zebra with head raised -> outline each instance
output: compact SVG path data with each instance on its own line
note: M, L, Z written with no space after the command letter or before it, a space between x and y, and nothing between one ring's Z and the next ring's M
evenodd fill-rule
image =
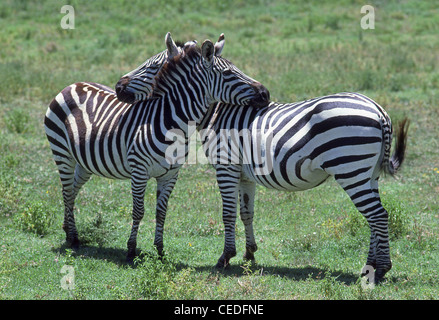
M268 104L268 91L258 82L244 74L230 62L214 55L215 47L211 41L206 40L200 48L192 42L182 48L177 47L168 32L165 40L168 51L155 56L149 65L147 75L142 74L142 81L154 86L151 99L131 104L124 103L118 100L114 91L105 86L89 83L79 83L69 86L59 93L51 103L46 113L45 122L45 129L61 179L65 209L64 228L68 241L74 248L79 245L73 210L74 202L79 190L93 174L109 178L122 179L131 179L133 200L133 224L128 243L128 261L135 256L138 227L144 213L144 194L148 179L153 177L157 179L156 233L154 243L160 253L163 247L163 227L168 199L176 181L181 164L168 161L165 156L167 148L173 143L166 135L169 130L178 129L185 134L182 143L187 146L189 135L187 123L191 121L199 124L213 102L218 101L244 106L249 105L258 105L262 107ZM127 100L134 101L140 96L127 93L123 90L118 90ZM149 95L142 91L140 97Z
M354 204L367 220L371 229L370 248L366 264L376 269L375 277L378 282L392 266L389 251L388 214L381 203L378 188L378 180L382 170L394 175L404 161L408 126L408 121L404 120L399 126L394 155L390 155L392 136L392 125L389 117L383 108L369 98L357 93L341 93L296 103L273 103L263 108L233 108L229 105L219 103L208 113L198 129L201 134L204 148L207 156L216 169L218 182L223 202L223 219L225 226L225 244L224 251L218 262L217 267L228 266L230 258L236 255L235 238L235 224L238 198L240 202L240 215L245 227L246 239L246 249L245 258L253 259L257 246L253 232L254 197L256 184L277 190L296 191L310 189L323 183L329 176L333 176L350 197ZM136 92L130 85L131 81L144 90L149 86L145 82L143 88L136 71L132 71L125 86ZM230 153L224 157L224 149ZM217 50L215 54L220 55L221 50Z

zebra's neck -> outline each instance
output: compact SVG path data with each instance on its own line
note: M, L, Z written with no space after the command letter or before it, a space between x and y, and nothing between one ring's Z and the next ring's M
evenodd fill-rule
M171 67L168 69L164 68L158 76L154 90L154 95L151 103L161 108L162 118L165 122L169 122L173 128L185 129L189 123L195 122L197 126L201 123L211 105L212 99L208 94L209 90L209 81L203 69L198 67L200 63L199 59L186 59L177 67ZM145 107L150 108L147 104Z
M122 122L129 122L120 126L124 127L133 128L128 131L126 137L127 145L129 145L141 136L143 141L148 141L152 139L157 139L166 144L170 144L173 142L169 138L169 134L177 134L186 141L194 132L193 127L198 125L204 118L210 106L203 96L191 96L192 101L189 103L189 98L184 96L180 91L171 87L168 92L164 95L155 96L155 98L133 104L125 114Z

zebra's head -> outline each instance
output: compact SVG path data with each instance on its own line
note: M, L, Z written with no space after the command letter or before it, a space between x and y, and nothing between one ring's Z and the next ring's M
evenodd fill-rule
M123 101L132 103L138 101L145 100L151 96L157 79L154 77L167 72L159 72L163 69L164 71L174 68L171 66L177 66L186 56L191 55L185 59L187 60L192 58L198 61L198 65L195 69L191 71L186 81L191 82L195 81L192 77L198 75L202 77L210 92L208 99L211 102L219 101L237 105L251 105L255 107L262 107L269 104L269 92L262 84L246 75L229 61L221 57L221 53L223 49L225 41L224 34L221 35L215 45L210 40L206 40L200 48L196 46L197 42L193 41L188 42L183 45L175 45L169 32L165 39L167 49L149 59L136 69L130 72L121 78L116 86L116 91L119 99Z
M182 52L185 47L196 45L196 41L190 41L183 44L180 43L176 44L172 39L170 33L167 33L165 40L167 49L155 55L148 59L138 67L121 77L115 87L118 99L127 103L134 103L148 99L151 95L153 86L155 82L155 78L162 68L165 62L169 61Z
M250 105L254 107L264 107L268 105L270 101L270 96L269 92L262 84L245 74L240 70L230 61L221 56L225 41L224 34L221 34L215 46L210 40L205 40L201 47L201 64L208 79L207 84L210 84L210 97L213 102L222 102L237 105ZM186 52L195 51L194 46L185 49Z

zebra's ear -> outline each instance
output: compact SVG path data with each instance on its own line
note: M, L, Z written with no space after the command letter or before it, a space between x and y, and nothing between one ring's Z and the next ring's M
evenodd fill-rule
M225 43L225 40L224 33L222 33L219 38L214 47L215 47L215 56L220 57Z
M168 59L172 59L175 56L179 54L179 52L178 48L172 38L170 32L169 32L166 34L165 41L168 52Z
M209 40L205 40L202 45L201 49L201 53L203 58L203 63L207 66L211 65L212 61L213 61L213 57L215 53L215 48L213 43Z

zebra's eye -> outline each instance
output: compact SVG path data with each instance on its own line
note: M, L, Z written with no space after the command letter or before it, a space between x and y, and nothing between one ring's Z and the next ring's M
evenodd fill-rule
M227 68L223 70L223 75L228 76L232 75L232 70L228 68Z

